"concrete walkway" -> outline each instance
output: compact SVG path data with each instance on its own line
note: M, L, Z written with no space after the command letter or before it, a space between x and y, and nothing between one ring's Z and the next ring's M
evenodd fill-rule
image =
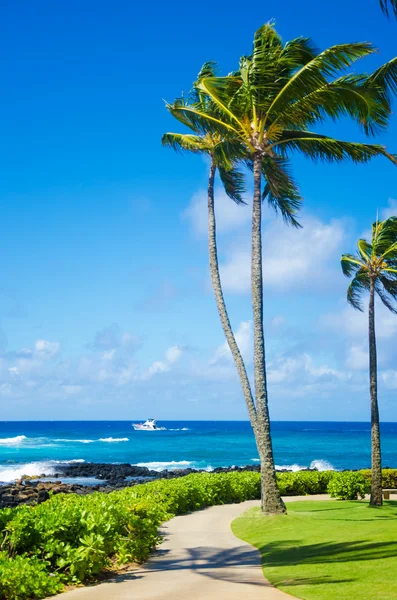
M215 506L183 516L175 517L163 526L164 541L148 562L101 584L76 589L62 595L62 600L221 600L292 600L290 596L276 589L263 577L259 552L254 548L234 536L230 527L232 521L246 510L260 504L256 501L250 501L239 504ZM327 499L327 495L326 496L290 497L287 501L312 499Z

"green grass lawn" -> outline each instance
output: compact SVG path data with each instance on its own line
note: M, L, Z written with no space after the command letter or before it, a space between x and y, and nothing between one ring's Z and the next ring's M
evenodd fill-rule
M302 501L287 503L288 516L263 517L259 508L248 511L232 523L232 529L235 535L257 547L261 551L264 574L271 583L287 593L306 600L397 600L397 502L388 500L382 508L370 508L367 502L355 501Z

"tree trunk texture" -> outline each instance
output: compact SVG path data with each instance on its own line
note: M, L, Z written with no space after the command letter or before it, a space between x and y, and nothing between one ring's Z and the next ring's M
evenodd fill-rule
M256 438L256 411L250 384L243 359L236 341L229 319L223 294L220 277L218 259L216 237L216 223L214 205L214 183L216 167L213 160L210 170L208 186L208 233L210 273L217 307L224 333L238 371L249 416Z
M369 312L369 360L370 382L371 412L371 430L372 452L372 475L370 504L374 506L381 506L383 502L382 493L382 471L381 456L380 433L379 414L377 394L377 356L375 326L375 282L371 278L370 289Z
M261 190L261 156L258 152L254 158L254 191L252 221L252 261L251 266L252 288L252 299L254 330L254 370L256 405L256 432L257 444L261 461L262 510L266 514L284 513L286 510L278 489L275 471L271 435L267 388L263 318L263 286L262 263L261 216L262 205Z

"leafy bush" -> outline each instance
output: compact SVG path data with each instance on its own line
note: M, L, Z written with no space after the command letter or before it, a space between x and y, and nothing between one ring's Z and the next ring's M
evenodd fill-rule
M344 472L340 473L335 473L328 485L328 492L331 497L338 498L344 500L355 500L359 497L364 498L365 494L369 492L370 486L369 480L365 478L361 472Z
M34 557L30 558L22 556L18 556L12 559L3 552L0 552L0 598L8 600L23 600L26 598L44 598L61 591L63 587L60 583L58 576L48 572L49 563Z
M382 487L385 489L397 489L397 469L383 469L382 474ZM360 471L364 476L367 480L371 481L371 470L369 469Z
M243 472L242 473L194 474L175 480L160 480L105 494L99 492L86 496L60 494L37 506L21 506L16 509L0 511L0 522L3 552L0 573L0 599L15 600L44 597L60 591L60 584L80 583L95 576L112 562L120 564L144 561L160 539L158 528L160 523L173 516L217 504L260 498L260 474Z
M299 471L297 472L287 472L277 473L277 479L279 488L282 495L286 496L322 494L327 493L327 487L336 472L330 471L325 471L321 472L313 471Z

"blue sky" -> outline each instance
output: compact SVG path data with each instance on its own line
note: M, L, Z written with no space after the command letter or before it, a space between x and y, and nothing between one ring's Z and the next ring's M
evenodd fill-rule
M206 2L176 10L163 1L135 6L127 0L56 3L45 0L2 3L0 25L0 51L2 58L2 109L0 115L0 259L0 398L2 419L146 418L217 419L246 418L246 411L232 364L224 342L208 280L205 228L205 194L207 165L200 157L180 157L160 146L161 133L179 128L164 109L163 99L171 99L188 90L203 61L216 60L223 73L235 68L239 55L250 52L253 31L272 17L285 40L301 35L311 36L320 48L339 42L369 40L380 48L380 53L356 67L361 70L371 69L394 56L397 23L382 16L376 0L336 0L327 9L310 0L299 4L293 0L245 11L238 2ZM301 233L287 229L267 211L264 222L266 332L272 417L276 419L368 420L369 412L366 365L366 319L345 305L345 282L338 267L341 252L354 250L354 240L369 228L378 208L382 215L396 213L397 183L395 167L380 159L365 167L317 165L294 158L294 171L305 198ZM217 199L221 266L231 317L250 369L252 332L248 278L249 208L236 208L219 193ZM381 418L397 421L396 317L378 309ZM347 122L327 128L335 136L361 140L361 134ZM393 117L389 133L378 140L397 153L397 118Z

